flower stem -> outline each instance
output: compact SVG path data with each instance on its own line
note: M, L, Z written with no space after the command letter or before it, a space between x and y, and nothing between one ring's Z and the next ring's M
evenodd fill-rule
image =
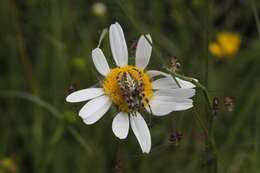
M181 74L177 73L173 71L168 68L164 67L165 70L174 77L174 80L176 76L177 77L184 80L188 81L195 85L197 88L201 89L205 98L206 99L209 110L212 110L212 102L206 87L204 86L196 80L193 78L187 77Z
M11 10L11 17L13 21L13 25L15 33L14 34L17 42L17 46L19 51L19 56L20 54L21 61L23 68L25 78L28 84L28 86L32 93L34 94L38 93L36 91L36 83L34 79L32 74L34 74L32 64L30 58L28 54L28 48L26 42L26 38L25 40L24 34L22 30L19 18L19 13L18 9L16 5L16 1L12 0L11 2L10 0Z
M202 121L197 113L196 114L196 118L203 129L205 134L206 134L208 140L207 141L208 144L206 153L211 153L207 160L206 161L206 162L211 161L213 161L214 164L212 168L213 172L217 172L218 162L218 152L215 143L215 141L213 133L213 124L214 116L213 114L209 114L208 119L208 130ZM177 77L183 80L189 81L190 82L196 86L197 88L201 89L205 98L209 112L212 112L213 108L212 104L212 100L210 96L206 87L193 78L187 77L181 74L175 72L166 67L163 68L168 72L168 73L172 75L172 76L176 81L175 77Z

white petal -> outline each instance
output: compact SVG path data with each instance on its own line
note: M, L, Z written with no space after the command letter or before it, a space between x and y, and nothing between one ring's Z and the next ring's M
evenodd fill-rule
M156 98L156 101L170 102L179 103L185 103L183 102L188 103L193 103L193 100L191 99L178 97L174 97L170 95L161 95L162 93L155 92L154 97L155 100Z
M190 82L188 81L183 80L176 77L176 79L181 86L181 88L187 88L187 89L191 88L195 88L196 86Z
M193 97L195 94L195 89L194 89L178 88L176 89L167 89L159 90L154 93L157 93L158 95L171 96L171 97L188 98Z
M118 66L124 66L128 64L128 52L126 43L123 31L119 23L116 23L111 25L109 31L109 35L110 45L113 57L115 61Z
M129 119L128 114L121 112L117 114L114 118L112 124L112 129L115 135L116 136L121 139L125 139L127 137L129 129Z
M104 76L106 76L110 71L110 69L107 62L105 57L101 49L99 48L97 48L93 50L92 53L92 58L95 66L99 73L103 75Z
M171 75L168 74L160 71L154 70L150 70L146 72L151 76L149 77L154 77L160 75L167 77Z
M145 121L141 115L137 112L137 114L135 115L131 115L130 118L130 123L133 131L140 145L143 152L145 153L149 153L151 148L151 138L149 129Z
M194 106L191 99L174 97L161 95L159 93L155 93L155 94L149 104L150 104L151 110L152 110L152 114L155 115L159 116L166 115L172 112L173 111L179 111L188 109ZM146 109L149 113L150 111L149 107L146 107Z
M171 75L168 74L163 72L154 70L151 70L147 72L151 77L159 76L160 75L164 76L169 79L164 79L161 81L160 80L156 82L156 87L157 88L152 88L155 89L172 89L179 88L178 84L176 82ZM175 79L177 80L181 87L182 88L195 88L196 86L190 82L180 79L176 77ZM158 82L164 82L160 84L163 85L164 85L165 82L168 85L166 86L162 86L162 88L158 88L158 84L157 83L160 83ZM194 80L198 81L195 79L194 79Z
M101 96L90 101L83 106L79 113L79 116L81 116L86 124L91 124L95 122L101 118L108 110L110 107L112 103L108 97L104 95L105 96Z
M67 102L77 102L86 101L102 95L104 94L104 92L102 88L87 88L89 89L84 89L76 91L67 96L66 99Z
M165 78L161 78L156 80L152 82L152 85L153 89L169 89L176 88L177 86L175 82L173 81L172 80L170 77L163 77Z
M173 78L172 76L168 76L168 77L161 78L156 80L153 82L152 83L153 89L175 89L180 88L176 82ZM185 89L193 88L196 86L191 83L187 81L180 79L176 77L176 79L180 85L182 89L183 88L187 88Z
M152 51L152 47L148 41L147 40L148 38L151 43L152 43L152 39L150 35L148 34L146 35L147 39L142 35L139 39L136 50L136 57L135 61L136 67L137 67L142 70L145 69L149 62L151 55Z
M193 104L191 103L179 103L173 102L157 101L153 101L150 105L152 112L153 115L159 116L163 116L168 114L174 111L178 111L185 110L189 109L193 107ZM149 113L151 111L147 108L146 108Z

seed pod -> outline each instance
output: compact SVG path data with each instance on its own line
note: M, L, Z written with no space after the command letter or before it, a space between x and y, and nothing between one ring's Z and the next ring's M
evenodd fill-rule
M217 115L217 114L219 110L220 101L218 97L214 97L213 100L213 114L216 115Z
M173 71L180 71L181 69L181 65L178 61L177 57L176 56L172 56L174 57L171 57L170 62L170 69Z
M74 83L70 85L68 91L69 94L78 90L78 89L75 83Z
M232 112L234 109L234 101L233 97L229 96L227 96L226 98L225 96L224 104L226 109L230 112Z
M115 168L115 173L123 173L122 163L119 159L119 161L117 161Z
M169 138L169 141L177 145L180 141L182 138L183 134L181 132L177 131L173 133L172 133Z

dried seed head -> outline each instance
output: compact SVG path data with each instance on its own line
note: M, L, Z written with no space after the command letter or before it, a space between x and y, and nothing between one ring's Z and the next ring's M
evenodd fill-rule
M219 110L220 101L218 97L214 97L213 100L213 111L214 115L218 115L217 114Z
M234 109L234 98L229 96L227 96L226 98L225 96L224 104L226 109L230 112L232 112Z
M174 56L170 58L170 69L173 71L180 71L181 69L181 65L178 61L177 57L175 56Z
M172 133L169 138L169 141L177 145L180 141L182 138L183 134L181 132L177 131L173 133Z
M116 165L115 166L115 173L123 173L122 162L121 161L117 161Z
M77 87L78 86L74 83L70 85L68 91L69 94L78 90Z

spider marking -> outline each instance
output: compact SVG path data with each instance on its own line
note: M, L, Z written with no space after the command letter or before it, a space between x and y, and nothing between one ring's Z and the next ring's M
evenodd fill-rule
M138 80L129 72L128 71L122 72L123 74L121 75L121 72L118 73L116 77L117 82L120 89L122 93L122 95L125 99L128 106L128 108L132 113L133 111L132 115L136 115L136 113L135 112L141 109L143 109L145 108L145 104L148 104L150 110L151 110L150 107L148 98L146 97L144 92L145 88L145 87L142 76L142 72L134 68L132 69L136 71L137 71L139 76L139 80Z

